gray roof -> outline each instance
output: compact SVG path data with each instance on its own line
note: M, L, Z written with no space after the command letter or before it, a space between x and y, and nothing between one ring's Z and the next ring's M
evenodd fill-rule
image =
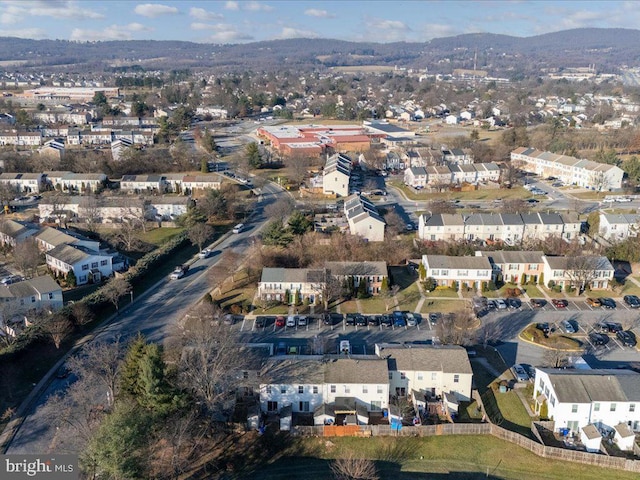
M551 269L556 270L574 270L578 271L587 270L599 270L614 271L614 268L608 259L602 256L581 256L577 257L565 256L544 256L544 258Z
M581 428L583 432L589 440L597 439L598 438L602 438L602 436L599 430L592 424L589 424Z
M60 261L68 265L74 265L98 253L92 252L90 250L80 246L72 245L62 244L47 252L47 255Z
M606 220L610 224L628 224L632 225L635 224L640 223L640 215L634 214L602 214Z
M52 227L45 227L34 237L38 240L50 245L57 246L63 244L72 244L78 241L79 238L57 229Z
M330 271L332 275L339 276L366 275L380 275L384 276L388 275L387 263L383 261L373 262L365 261L363 262L325 262L325 267Z
M565 403L617 402L640 401L640 374L630 370L606 369L583 370L540 368L540 370L548 374L559 401Z
M293 385L298 384L322 384L324 379L321 361L315 360L302 360L298 358L288 358L284 360L274 358L266 362L260 376L260 382L264 384L289 384Z
M324 269L287 268L277 268L267 267L262 270L261 282L280 282L303 283L317 283L325 281L325 274Z
M425 226L430 227L435 227L447 225L452 225L463 226L465 222L464 221L464 217L460 214L434 214L432 215L423 215L424 221Z
M542 257L545 253L541 251L504 251L484 251L480 252L481 256L489 258L494 264L533 264L542 263Z
M436 268L455 269L474 269L479 270L481 269L492 270L492 268L488 258L475 256L456 256L434 255L424 255L422 259L426 259L427 266L432 269Z
M127 182L149 182L158 183L164 180L164 176L156 174L148 174L144 175L123 175L121 182L129 181Z
M386 360L382 359L358 359L345 358L341 359L330 359L324 366L324 382L328 384L388 384L388 369Z
M36 277L29 280L28 281L35 290L41 294L54 292L61 291L61 288L50 275L44 275L42 276Z
M371 122L369 126L370 128L379 130L386 133L404 133L402 132L408 133L409 131L396 125L387 123L375 122Z
M466 351L462 346L446 345L435 346L433 345L384 345L380 350L380 356L389 357L389 370L406 371L440 372L449 373L472 374L471 365Z

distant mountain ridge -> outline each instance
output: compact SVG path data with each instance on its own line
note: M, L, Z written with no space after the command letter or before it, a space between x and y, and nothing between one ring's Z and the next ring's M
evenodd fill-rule
M148 70L159 68L215 67L226 70L273 70L293 67L308 68L327 66L382 65L441 71L456 68L472 68L475 56L478 68L485 69L496 75L513 74L514 70L524 74L533 74L541 68L559 68L594 64L603 71L614 71L622 65L640 65L640 30L583 28L562 31L529 37L518 37L487 33L479 33L432 39L428 42L363 43L329 39L298 39L265 41L246 44L220 45L175 41L140 40L92 42L82 43L60 40L34 40L0 36L0 61L27 61L20 69L76 65L78 69L101 66L106 69L114 65L139 65ZM16 67L6 66L11 72Z

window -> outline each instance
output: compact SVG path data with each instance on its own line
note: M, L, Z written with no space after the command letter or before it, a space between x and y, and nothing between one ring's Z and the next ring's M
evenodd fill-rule
M432 271L432 275L436 276L440 275L440 271L436 269L435 269L433 270ZM435 239L436 238L432 239L435 240Z
M572 404L572 407L571 412L573 413L577 413L578 411L578 405L576 404Z
M269 394L273 393L272 392L272 387L269 385L267 385L266 389L266 393Z
M436 381L437 379L437 372L432 372L431 375L431 379L432 381Z
M313 386L313 394L318 394L318 386Z
M92 262L91 264L91 268L97 268L98 266L98 262Z
M459 383L459 374L455 374L454 377L454 383Z
M405 372L400 372L400 376L401 380L405 380L406 378Z
M87 279L87 276L85 275L78 277L78 283L86 283Z
M367 394L368 392L368 386L364 385L362 388L362 392L363 394Z
M299 411L302 412L309 412L309 402L307 401L300 401L299 404Z
M83 271L86 270L90 269L89 268L89 265L87 264L83 264L85 265L81 265L83 266L81 267Z
M441 273L442 276L447 276L448 274L448 270L442 270Z
M629 412L635 412L635 403L634 405L633 403L629 405Z
M346 385L344 387L344 392L345 394L349 394L350 392L350 387Z
M270 412L274 412L278 411L278 403L275 401L268 401L267 404L267 410Z
M36 302L36 297L34 296L31 297L31 302L34 303Z
M600 403L594 403L594 412L596 412L600 411Z
M53 293L49 293L48 296L49 300L52 300L54 298L54 294Z
M616 410L616 403L611 403L610 408L610 412L615 412Z
M389 381L390 380L394 379L393 378L393 372L390 371L388 374Z
M286 390L286 386L281 386L280 389L280 393L282 394L286 394L287 388Z
M243 371L243 379L247 379L249 378L249 374L248 371Z
M332 393L336 393L336 387L335 385L331 385L330 388L330 392Z
M383 387L381 386L377 386L377 392L378 394L382 394L383 392Z
M417 380L423 380L423 373L417 373Z
M106 260L101 260L100 263L101 266L106 266L108 263L108 261Z
M379 411L383 408L382 407L381 401L372 401L371 403L370 410L373 411Z
M299 394L303 394L304 392L304 387L303 385L299 385L298 388L298 392Z

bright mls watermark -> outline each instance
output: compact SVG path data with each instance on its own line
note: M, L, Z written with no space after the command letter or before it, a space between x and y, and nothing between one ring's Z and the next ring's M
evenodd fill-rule
M79 473L77 455L13 455L0 455L0 479L5 480L34 479L63 480L77 480Z

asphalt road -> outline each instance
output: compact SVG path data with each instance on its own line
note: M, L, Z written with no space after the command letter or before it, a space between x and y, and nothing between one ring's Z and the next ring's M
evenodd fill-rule
M95 341L111 341L118 335L123 339L130 338L140 332L148 339L155 342L162 342L167 336L171 328L190 306L194 305L210 288L207 277L207 269L218 262L221 256L220 252L230 248L240 255L250 246L254 237L269 219L264 216L264 207L287 194L278 187L268 183L262 190L262 194L251 219L245 223L247 227L243 233L231 235L213 248L215 254L207 259L197 259L192 265L187 275L179 280L166 280L122 312L118 318L98 334ZM75 451L74 439L58 431L51 425L44 405L51 394L62 392L68 387L69 379L54 379L34 403L28 415L9 446L7 453L14 454L70 453Z

